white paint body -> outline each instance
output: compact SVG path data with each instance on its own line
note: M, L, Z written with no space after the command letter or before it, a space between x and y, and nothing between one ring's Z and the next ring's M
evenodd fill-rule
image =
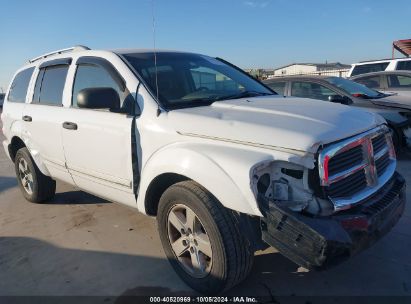
M58 55L27 65L36 67L29 88L25 103L11 103L6 100L2 116L3 129L6 139L3 143L6 153L13 137L21 138L30 151L37 165L44 174L77 186L81 189L109 200L135 207L142 213L146 213L145 202L146 190L154 179L163 173L177 173L204 185L225 207L247 214L261 216L251 184L253 168L268 161L284 161L308 168L314 168L315 154L321 145L340 140L361 133L385 122L380 116L341 105L312 102L297 98L267 97L240 99L215 103L211 106L160 112L157 116L158 105L154 99L129 68L117 55L111 52L90 50ZM132 118L124 114L84 109L71 108L72 88L76 68L75 61L84 55L104 58L111 62L123 77L131 94L135 96L141 109L141 114L136 120L137 153L141 177L137 199L133 191L133 179L131 151ZM72 57L63 95L63 107L31 104L38 67L44 60ZM75 132L61 127L64 121L74 121L79 127ZM31 123L22 121L22 115L29 115L34 118Z

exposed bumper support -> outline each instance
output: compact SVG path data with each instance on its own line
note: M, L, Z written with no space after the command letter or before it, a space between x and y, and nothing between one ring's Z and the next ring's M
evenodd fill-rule
M274 247L285 256L297 264L310 269L317 268L323 268L342 261L356 253L368 247L388 232L396 224L403 213L405 205L405 182L401 175L396 173L376 194L357 204L355 208L340 212L330 217L309 217L278 206L273 202L264 201L260 204L264 210L264 217L261 221L262 238L268 244Z

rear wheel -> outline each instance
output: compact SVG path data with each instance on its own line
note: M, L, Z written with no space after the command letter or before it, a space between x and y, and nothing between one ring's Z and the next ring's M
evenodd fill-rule
M22 148L17 151L15 159L15 168L16 174L20 188L24 196L27 200L31 202L38 203L43 202L50 199L54 196L56 187L56 182L46 175L42 174L34 162L27 148Z
M244 279L252 269L253 253L248 241L240 231L234 213L224 207L206 190L194 182L190 181L185 181L176 184L167 189L160 199L157 218L160 237L169 262L185 283L194 289L202 293L217 293L232 287Z

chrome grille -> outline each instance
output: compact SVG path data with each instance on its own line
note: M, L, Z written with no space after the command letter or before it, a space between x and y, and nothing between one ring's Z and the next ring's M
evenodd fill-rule
M338 154L331 158L329 162L328 169L329 175L334 175L338 173L351 168L352 167L356 165L360 165L363 161L363 151L362 146L357 146L343 153Z
M380 152L383 148L387 146L386 144L385 135L383 134L381 134L376 137L372 139L373 148L374 154Z
M321 184L324 188L325 192L334 204L335 211L346 209L352 205L364 199L375 192L385 184L395 171L396 162L394 149L392 143L391 137L386 127L382 126L325 148L320 152L319 159L319 169Z
M343 197L350 196L364 189L367 185L365 174L365 170L360 170L355 173L349 176L330 185L327 190L327 194L332 197Z
M379 177L384 173L388 166L389 166L390 162L389 154L387 153L386 153L377 160L375 162L376 169L378 177Z

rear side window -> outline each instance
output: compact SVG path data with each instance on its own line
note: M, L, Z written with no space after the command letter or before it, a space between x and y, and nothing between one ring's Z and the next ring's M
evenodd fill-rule
M10 88L10 90L8 96L8 101L11 102L24 103L26 99L27 92L30 80L32 76L34 69L34 67L22 71L17 74L14 79Z
M284 95L285 90L286 82L275 82L271 83L267 83L267 86L274 90L277 94Z
M60 65L58 66L51 66L41 69L37 79L35 88L34 92L33 103L37 103L41 104L61 106L64 87L68 70L68 65Z
M397 64L396 70L411 70L411 60L409 61L399 61Z
M385 71L385 70L389 64L389 62L383 62L379 63L372 63L368 64L356 65L353 70L351 76L368 73L372 72Z
M388 84L389 88L411 88L411 77L407 76L399 75L389 75L388 78Z
M364 77L357 79L353 80L356 82L364 85L370 88L379 88L381 87L380 82L380 76L370 76L368 77Z

